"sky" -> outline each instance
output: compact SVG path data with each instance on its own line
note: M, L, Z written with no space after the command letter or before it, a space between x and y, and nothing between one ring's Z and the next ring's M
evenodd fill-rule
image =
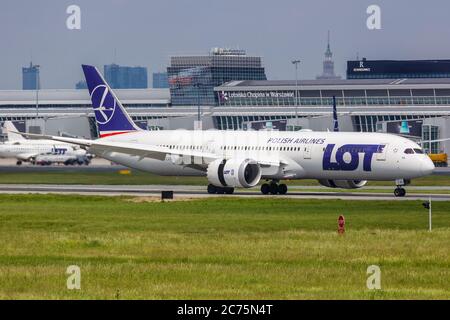
M450 59L450 1L446 0L276 0L115 0L2 0L0 4L0 89L22 89L21 67L28 65L31 59L41 66L41 88L74 88L76 82L83 79L81 63L92 64L103 69L103 65L115 62L121 65L144 66L148 68L150 85L152 72L165 71L171 55L190 54L207 54L212 47L227 47L245 49L248 54L262 56L268 79L295 79L295 70L290 60L300 59L299 79L312 79L322 71L322 60L326 48L327 30L331 31L331 48L334 55L336 73L345 77L346 61L356 59L357 55L371 59ZM369 30L365 24L369 16L366 12L369 5L379 5L381 12L381 29ZM66 11L69 5L78 5L81 11L81 30L69 30L65 24L70 15Z

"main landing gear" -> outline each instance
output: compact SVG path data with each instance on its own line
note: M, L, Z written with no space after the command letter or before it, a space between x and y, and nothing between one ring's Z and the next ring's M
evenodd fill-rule
M234 188L232 187L218 187L211 184L209 184L207 188L207 192L210 194L233 194L234 192Z
M405 189L401 187L397 187L394 191L394 195L397 197L402 197L406 195L406 191Z
M286 184L277 184L277 182L275 181L273 181L269 183L265 183L261 185L261 190L262 194L266 195L269 194L269 193L274 195L277 194L283 195L287 193L288 188L287 188Z
M409 184L411 180L397 179L395 182L397 186L395 190L394 191L394 195L397 197L404 197L406 194L406 190L402 187Z

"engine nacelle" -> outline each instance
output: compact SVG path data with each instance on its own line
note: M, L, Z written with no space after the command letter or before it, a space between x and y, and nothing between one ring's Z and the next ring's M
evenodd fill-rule
M207 169L207 177L209 182L214 185L220 187L240 187L249 188L257 185L261 178L261 168L253 159L233 159L225 160L219 159L210 163Z
M364 186L368 183L367 182L366 180L318 180L319 183L324 186L332 188L333 188L356 189Z

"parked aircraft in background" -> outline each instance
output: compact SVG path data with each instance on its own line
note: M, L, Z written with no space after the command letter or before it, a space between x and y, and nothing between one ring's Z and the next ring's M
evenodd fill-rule
M17 165L21 165L23 161L35 163L38 158L40 164L43 163L47 164L56 163L74 164L77 163L82 164L84 163L89 164L89 159L86 154L86 150L82 149L77 145L51 140L26 139L21 135L17 133L17 129L11 121L5 121L4 126L7 132L7 136L8 140L4 143L0 145L0 158L13 158L17 159Z

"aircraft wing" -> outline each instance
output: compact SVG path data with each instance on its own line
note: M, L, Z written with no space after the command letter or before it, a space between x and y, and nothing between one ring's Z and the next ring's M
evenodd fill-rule
M90 150L101 157L103 152L104 153L113 151L121 153L138 156L141 158L150 158L160 160L165 160L167 155L176 157L174 158L174 162L177 157L187 158L188 162L192 160L191 164L198 169L204 170L207 164L215 160L223 158L220 155L208 152L189 150L170 149L170 148L151 145L146 145L133 143L101 141L101 139L91 143ZM252 159L262 166L262 168L266 168L270 167L275 168L286 165L288 162L278 158L266 158L268 157L260 158L256 157ZM203 159L197 163L193 158Z
M172 155L195 157L201 157L210 160L214 160L218 158L218 156L212 153L181 149L173 149L152 145L148 145L133 143L109 141L101 139L94 140L74 138L25 133L19 133L24 136L33 138L46 139L78 145L84 147L89 147L93 151L101 156L102 153L111 152L115 152L138 156L145 158L150 158L160 160L164 160L167 154Z
M450 140L450 138L442 138L444 139L430 140L432 141L426 140L422 140L421 143L430 143L430 142L432 143L446 141Z
M105 153L110 152L115 152L122 153L143 158L150 158L160 160L164 160L167 155L186 157L193 157L202 158L210 162L220 158L220 156L214 153L185 149L172 149L165 147L135 143L108 141L109 140L99 139L94 140L64 137L24 133L19 133L24 136L42 139L46 139L78 145L85 147L89 147L91 151L101 156ZM285 161L278 158L271 158L266 157L259 159L253 159L262 166L279 166L285 164Z
M84 139L74 138L55 136L45 135L39 134L35 134L19 132L14 132L20 134L25 137L33 138L43 140L41 139L50 140L61 142L78 145L85 147L89 147L94 140Z
M101 153L112 152L110 151L133 155L145 158L150 158L160 160L164 160L167 155L174 155L203 158L210 160L214 160L218 158L218 156L214 154L206 152L202 152L191 150L181 150L151 145L147 145L135 143L104 141L100 139L92 141L90 147L93 151L101 156Z
M173 149L152 145L147 145L135 143L106 141L102 141L102 139L92 141L90 146L91 150L100 155L104 153L113 151L137 156L144 158L150 158L160 160L165 160L166 155L186 157L192 157L205 159L206 164L220 158L220 155L208 152L182 149ZM278 158L271 158L265 157L261 159L255 158L254 160L262 166L279 166L288 163Z

